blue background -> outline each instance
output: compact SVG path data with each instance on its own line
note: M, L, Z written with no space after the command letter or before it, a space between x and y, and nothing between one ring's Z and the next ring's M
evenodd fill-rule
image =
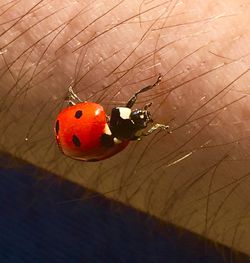
M87 191L80 187L28 164L17 160L8 155L0 154L0 263L11 262L85 262L102 262L106 263L133 262L153 262L157 263L166 262L188 262L192 263L201 262L221 263L226 262L250 262L247 256L233 251L226 247L215 244L199 236L182 229L178 229L172 225L168 225L140 212L104 198L95 193L91 197L79 202L64 203L64 201L80 197Z

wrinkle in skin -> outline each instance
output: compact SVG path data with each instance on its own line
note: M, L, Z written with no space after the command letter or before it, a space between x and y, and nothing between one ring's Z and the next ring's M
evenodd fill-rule
M12 0L0 3L0 72L1 84L0 128L1 132L0 149L80 184L163 219L250 254L248 201L249 197L249 112L249 76L250 58L249 5L247 1L230 0L225 3L220 1L146 1L116 0L105 2L101 0L91 1L49 0ZM112 107L125 104L135 91L154 82L159 73L164 76L160 86L140 96L136 108L143 107L145 103L153 101L152 112L154 122L170 124L172 134L160 132L131 145L119 155L102 162L93 164L74 161L63 156L57 148L53 135L54 118L65 105L64 100L70 83L81 99L101 102L109 114ZM70 203L75 200L64 200Z

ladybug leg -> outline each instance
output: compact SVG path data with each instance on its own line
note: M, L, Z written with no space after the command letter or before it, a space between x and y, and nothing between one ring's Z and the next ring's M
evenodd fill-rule
M78 104L76 103L81 103L82 101L74 92L72 86L70 86L68 92L68 94L66 98L68 102L69 105L72 106Z
M160 129L161 130L168 130L169 128L169 126L164 124L156 124L150 128L147 132L144 132L140 135L143 136L147 136L151 134L155 131ZM168 133L171 133L171 131L168 131Z
M126 105L127 108L132 108L137 99L137 97L139 94L147 91L158 85L159 85L159 82L160 84L162 77L160 73L155 83L151 85L145 87L136 92L129 100Z
M148 110L149 106L150 108L152 104L152 102L148 103L144 106L144 108L142 109L147 110Z

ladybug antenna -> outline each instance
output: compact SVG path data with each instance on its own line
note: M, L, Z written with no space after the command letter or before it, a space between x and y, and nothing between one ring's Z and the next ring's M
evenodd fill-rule
M137 99L137 97L139 94L147 91L158 85L160 84L158 83L160 83L162 79L162 75L160 73L155 83L151 85L145 87L136 92L129 100L126 105L127 108L132 108L135 103Z

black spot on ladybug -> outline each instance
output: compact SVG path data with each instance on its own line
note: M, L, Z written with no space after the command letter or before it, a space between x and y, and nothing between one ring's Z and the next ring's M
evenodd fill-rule
M107 134L103 134L101 137L101 144L106 147L110 147L114 146L114 143L113 136Z
M82 111L81 110L77 110L79 111L76 111L75 116L75 118L79 119L82 115Z
M81 143L79 139L76 135L73 135L72 140L74 144L76 147L80 147L81 145Z
M58 135L59 129L59 120L57 120L56 123L55 127L56 133L56 135Z

